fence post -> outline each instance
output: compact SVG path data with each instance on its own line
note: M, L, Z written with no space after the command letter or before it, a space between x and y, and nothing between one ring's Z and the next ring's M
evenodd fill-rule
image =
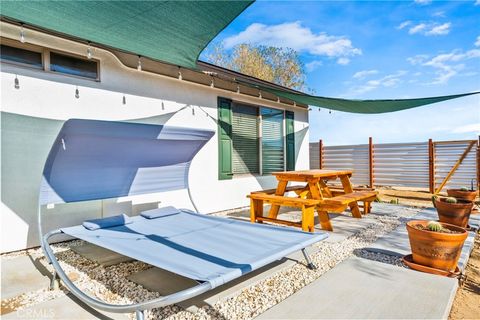
M477 141L477 158L476 156L477 167L476 190L478 191L480 188L480 134Z
M433 140L429 138L428 142L428 146L429 166L429 192L434 194L435 190L435 174L434 167L435 163L434 148Z
M374 187L374 158L373 141L372 137L369 137L369 187L372 188Z
M319 141L319 169L323 169L323 141L321 138Z

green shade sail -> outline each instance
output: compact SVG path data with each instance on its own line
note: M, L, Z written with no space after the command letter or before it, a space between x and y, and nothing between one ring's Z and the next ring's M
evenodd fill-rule
M172 64L189 68L196 69L196 62L199 55L212 39L254 1L2 1L0 10L2 16L29 25L121 50Z
M427 105L448 100L454 99L471 95L479 94L480 92L474 92L461 94L423 98L403 99L364 100L354 100L316 96L300 93L295 93L284 90L273 89L265 87L259 88L262 90L293 101L304 104L334 110L346 112L370 114L383 113L398 111Z

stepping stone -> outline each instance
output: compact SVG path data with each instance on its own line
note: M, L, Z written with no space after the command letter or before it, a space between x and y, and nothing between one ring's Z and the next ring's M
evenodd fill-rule
M320 278L262 314L255 319L435 319L447 319L459 282L455 279L428 274L356 257L351 257L335 267Z
M128 314L116 313L109 313L102 311L98 311L86 305L71 294L70 294L37 304L27 308L2 315L2 319L25 319L48 320L76 320L80 319L84 320L91 319L97 319L108 320L112 319L117 320L128 320Z
M2 270L1 275L1 296L2 300L15 297L24 293L35 291L42 289L48 288L50 281L50 274L43 264L29 256L21 256L13 258L1 258L1 265Z
M89 243L85 243L79 246L72 246L70 247L72 250L85 258L95 262L103 266L109 266L125 262L133 261L133 259L129 257L125 256L104 248Z

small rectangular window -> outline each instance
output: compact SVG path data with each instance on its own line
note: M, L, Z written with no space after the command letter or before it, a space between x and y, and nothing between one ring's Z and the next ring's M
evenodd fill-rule
M14 47L5 45L2 44L0 48L1 55L0 53L2 63L3 62L8 62L22 65L35 68L42 69L43 66L42 61L42 54L39 52L32 51L21 48Z
M50 52L50 70L56 72L71 75L97 80L98 78L98 62L93 60L88 60L75 57L54 52Z

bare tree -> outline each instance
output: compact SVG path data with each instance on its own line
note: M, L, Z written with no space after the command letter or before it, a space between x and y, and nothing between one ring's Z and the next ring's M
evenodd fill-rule
M226 50L222 44L220 44L211 49L207 56L208 62L235 71L267 81L275 83L292 89L305 90L305 71L304 66L298 54L295 50L288 48L284 48L264 46L256 46L248 44L239 44L230 50Z

